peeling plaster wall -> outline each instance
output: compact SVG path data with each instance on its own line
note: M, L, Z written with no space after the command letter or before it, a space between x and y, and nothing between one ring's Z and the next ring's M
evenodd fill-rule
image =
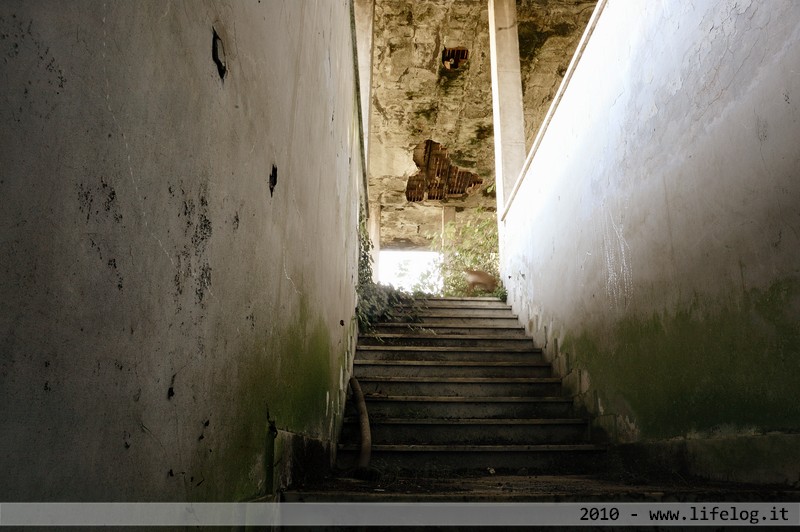
M350 3L346 1L258 1L242 2L4 2L0 14L0 48L3 104L0 108L0 301L0 470L4 471L0 499L8 501L243 500L325 467L343 407L348 368L353 354L359 182L360 176ZM217 64L211 55L214 31L219 36Z
M800 378L800 154L797 141L800 136L800 10L792 1L719 1L697 4L609 0L502 228L503 271L510 301L584 406L617 442L689 436L695 438L800 429L800 406L796 400Z

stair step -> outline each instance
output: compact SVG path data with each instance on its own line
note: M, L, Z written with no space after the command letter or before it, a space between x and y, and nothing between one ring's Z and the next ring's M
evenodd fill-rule
M521 453L530 452L551 452L584 451L592 452L605 450L604 446L583 443L581 444L573 444L497 445L444 444L440 445L415 445L393 444L377 444L372 446L372 452L408 452L412 453L435 452L461 452L465 453L476 452L480 453L501 452ZM360 444L340 444L339 449L347 451L355 451L360 450Z
M494 331L525 331L521 324L516 319L506 318L466 318L462 319L447 317L437 316L412 322L398 321L383 321L378 323L370 332L374 332L377 328L383 328L388 331L395 332L414 331L419 330L424 331L432 329L450 329L457 330L474 328L489 332Z
M518 418L570 417L573 405L572 399L565 397L469 397L447 396L370 396L365 398L371 421L386 418ZM354 413L354 407L348 402L345 412Z
M508 304L497 298L491 297L438 297L434 298L415 298L415 304L421 306L433 307L434 306L449 306L461 308L480 307L494 307L511 308Z
M434 418L416 419L389 418L371 421L370 426L373 444L471 444L475 445L498 444L541 444L582 443L586 441L588 436L588 422L580 419L493 419L489 418L469 419L438 419ZM345 418L341 438L343 444L360 442L360 429L357 418Z
M528 338L524 329L518 324L513 326L501 325L435 325L423 323L380 323L372 328L370 332L374 335L411 334L423 336L436 336L436 337L457 335L491 337L508 338L506 337Z
M590 471L597 463L597 456L606 449L600 445L585 444L498 445L373 445L371 464L378 469L404 471L414 471L420 474L429 474L433 471L451 472L484 470L490 468L496 471L515 471L525 469L532 473L539 472L559 473L582 472ZM343 468L352 467L357 459L360 446L355 444L339 444L338 449L338 465Z
M478 362L523 362L540 363L544 362L542 351L530 346L512 346L501 349L481 347L425 346L391 346L387 345L369 346L357 346L356 360L372 361L377 360L448 361L452 360Z
M428 334L422 334L416 331L411 331L404 333L364 334L359 336L359 346L380 345L401 345L406 347L417 346L442 347L489 347L499 349L532 347L532 340L526 336L512 335L445 334L440 335Z
M437 309L434 308L417 310L415 314L419 321L425 323L452 322L463 322L468 324L482 321L504 323L512 323L520 327L519 317L509 309ZM394 319L389 318L380 323L417 323L416 321L408 322L398 318Z
M377 325L359 336L353 369L364 394L372 432L372 466L403 471L451 473L464 470L525 470L552 473L590 470L602 448L589 443L589 421L575 417L572 398L565 396L561 379L554 377L541 349L536 348L510 307L496 298L438 298L420 300L399 310L415 309L416 321L397 318ZM356 409L352 401L347 401L336 461L344 468L354 465L360 450L360 430Z
M383 395L390 396L471 396L477 398L512 396L554 396L561 393L561 378L544 378L508 377L416 377L394 376L378 376L358 379L365 396Z
M530 418L526 419L514 418L423 418L419 419L399 418L384 418L377 421L376 424L417 425L514 425L533 426L567 424L581 424L585 425L588 421L578 418ZM355 423L359 422L359 418L355 417L345 417L343 423Z
M487 307L465 308L436 306L436 307L402 309L402 316L412 316L420 319L435 318L454 318L505 319L518 319L518 315L514 314L512 309L508 307Z
M434 377L441 376L484 377L550 377L552 372L551 364L541 361L536 362L520 361L499 361L495 362L462 360L375 360L355 359L354 364L354 371L358 379L379 375Z
M523 343L515 342L514 345L505 346L501 348L497 347L475 346L422 346L400 345L388 345L384 344L372 345L367 345L359 344L356 351L384 351L411 352L463 353L472 352L483 354L489 354L505 352L526 353L535 353L542 354L542 349L533 347L532 342Z

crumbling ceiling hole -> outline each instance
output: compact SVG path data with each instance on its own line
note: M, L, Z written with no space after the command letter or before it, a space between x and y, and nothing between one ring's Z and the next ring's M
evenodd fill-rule
M449 198L460 198L478 191L483 181L481 177L471 172L461 169L452 163L445 147L432 140L426 140L417 145L413 153L413 159L420 171L408 179L405 195L407 200L411 202L417 202L425 200L445 200Z
M453 70L458 69L460 65L468 60L469 54L468 50L463 47L455 47L453 48L444 48L442 52L442 63L445 68L449 70Z

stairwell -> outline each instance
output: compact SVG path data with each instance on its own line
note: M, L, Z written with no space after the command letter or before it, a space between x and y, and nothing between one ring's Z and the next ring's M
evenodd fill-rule
M495 298L438 298L418 301L419 322L410 323L398 320L382 323L359 336L353 372L364 394L372 441L369 468L356 468L362 446L359 416L352 397L348 398L337 456L336 474L310 484L295 486L278 494L282 502L507 502L624 501L628 502L755 501L799 500L800 493L793 489L708 481L682 476L675 464L659 464L655 469L611 452L593 438L588 420L575 411L572 400L508 305Z
M797 490L769 489L759 486L702 481L671 473L669 464L665 464L666 477L660 470L634 471L639 465L623 463L594 440L588 420L575 411L573 402L508 305L495 298L437 298L417 301L419 320L412 323L399 320L382 323L360 334L353 370L364 394L372 441L369 473L379 473L378 477L356 475L361 442L359 416L352 397L348 398L337 455L337 474L312 484L295 486L278 494L283 502L427 502L598 501L760 501L797 500Z

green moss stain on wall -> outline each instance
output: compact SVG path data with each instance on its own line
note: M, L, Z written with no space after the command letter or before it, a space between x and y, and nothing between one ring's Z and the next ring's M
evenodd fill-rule
M199 449L192 466L195 471L214 471L213 481L206 472L206 486L191 490L190 500L246 500L269 490L271 481L265 477L270 468L263 460L270 454L267 446L271 440L271 428L326 441L335 436L329 432L335 413L335 399L339 394L339 372L347 356L345 344L336 351L332 346L331 337L323 320L309 311L309 305L303 300L296 318L285 328L264 336L243 349L239 356L230 357L234 365L227 383L220 379L209 393L229 402L229 416L212 452ZM280 448L275 448L273 460L283 460Z
M336 396L338 384L334 368L338 368L338 360L344 353L334 356L328 331L322 319L310 316L307 304L302 302L299 318L280 335L273 358L279 357L278 374L272 383L279 383L279 386L271 386L266 390L270 407L270 413L279 429L319 438L327 437L326 430L328 418L332 413L326 406L326 402Z
M800 390L800 323L796 306L800 298L799 281L792 279L775 283L765 291L751 290L740 301L714 306L702 304L698 295L692 304L671 314L665 313L645 318L631 317L616 324L605 341L588 329L576 336L566 338L564 349L574 356L575 366L587 370L607 413L628 415L634 419L644 438L681 436L691 432L712 430L718 426L753 427L763 430L800 430L800 403L789 398L797 397Z

